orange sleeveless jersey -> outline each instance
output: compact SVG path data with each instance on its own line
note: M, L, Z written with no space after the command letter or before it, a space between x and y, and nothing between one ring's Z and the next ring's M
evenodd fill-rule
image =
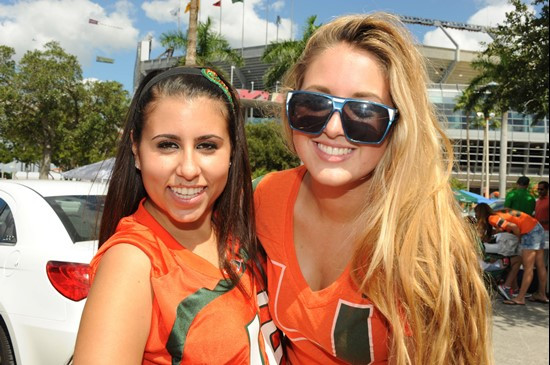
M91 263L91 278L92 281L102 256L109 248L117 244L130 244L139 248L151 259L151 283L154 294L151 326L142 364L282 364L282 346L279 334L269 316L267 305L267 296L260 283L254 281L250 266L242 265L245 269L240 279L247 293L253 293L258 295L244 295L237 287L229 288L219 269L180 245L145 209L142 201L136 213L121 220L114 235L103 244Z
M387 321L368 299L363 297L353 283L349 273L349 265L337 280L328 287L316 292L311 290L301 272L295 252L293 238L293 209L300 185L306 170L302 166L294 169L268 174L261 181L255 191L256 218L258 235L268 255L267 265L269 308L276 325L283 331L289 341L285 341L288 361L293 364L386 364L388 360L388 343L389 331Z
M520 211L514 210L510 210L503 212L496 212L487 219L492 226L501 228L505 230L509 222L516 224L520 230L520 234L525 234L530 232L537 225L538 221L530 215Z

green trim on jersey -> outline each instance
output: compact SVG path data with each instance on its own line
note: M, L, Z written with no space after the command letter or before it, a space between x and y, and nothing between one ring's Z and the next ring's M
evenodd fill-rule
M347 305L342 303L338 312L333 334L334 340L335 351L337 358L342 359L352 364L370 364L372 360L371 355L372 342L369 335L371 308L361 308Z
M184 347L188 331L192 323L199 312L211 302L226 293L235 288L230 280L220 280L213 290L202 288L187 297L179 303L176 312L176 319L167 341L166 348L172 357L172 364L176 365L181 363L183 356Z

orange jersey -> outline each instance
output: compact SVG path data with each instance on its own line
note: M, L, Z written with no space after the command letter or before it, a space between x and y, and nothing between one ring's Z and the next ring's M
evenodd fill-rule
M521 234L525 234L529 232L537 225L538 221L534 218L528 214L515 210L511 210L503 212L496 212L488 218L489 223L494 227L500 228L506 230L509 223L513 223L518 226Z
M286 351L289 362L293 364L386 364L388 360L388 344L389 330L387 321L368 298L363 297L354 284L349 273L349 265L339 278L328 287L318 291L311 290L301 272L295 251L293 236L293 214L296 197L306 169L302 166L294 169L268 174L261 181L255 191L256 218L258 235L268 255L267 265L268 291L270 299L269 306L274 322L285 334L288 339Z
M235 287L231 287L218 268L183 247L146 211L142 201L137 211L132 215L121 220L114 235L102 245L91 263L92 281L103 254L115 244L131 244L143 251L151 260L151 284L154 294L151 326L143 358L143 364L279 364L282 356L282 345L268 313L267 296L252 274L250 265L242 265L243 271L240 280L247 294Z

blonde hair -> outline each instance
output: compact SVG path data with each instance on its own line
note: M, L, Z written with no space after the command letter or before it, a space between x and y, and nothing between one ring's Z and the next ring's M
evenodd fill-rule
M364 227L358 234L359 239L352 260L352 276L362 292L370 299L387 319L391 329L390 364L492 364L491 327L491 309L490 300L477 259L475 237L461 217L449 184L453 161L452 146L441 127L427 93L427 76L424 59L416 48L410 34L396 17L385 13L375 13L367 15L352 15L339 17L318 29L309 40L301 57L285 76L285 88L300 89L308 66L319 54L336 44L344 43L375 55L385 71L389 82L392 100L401 116L390 134L386 152L372 174L362 213L355 223L357 227ZM294 150L291 133L285 115L284 132L290 148Z

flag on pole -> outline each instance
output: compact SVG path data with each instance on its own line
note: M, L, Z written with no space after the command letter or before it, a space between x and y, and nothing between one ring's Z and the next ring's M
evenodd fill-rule
M185 9L184 12L185 13L189 12L191 7L191 2L190 0L188 4L187 4ZM197 9L199 12L200 8L200 0L197 0Z
M89 24L98 25L114 28L118 29L122 29L124 28L118 26L102 23L104 22L98 22L100 21L90 18L89 19Z
M218 1L213 4L213 6L221 7L221 0Z
M243 2L245 1L243 0L232 0L232 3Z
M178 8L175 8L170 11L170 14L173 16L178 16L178 14L180 10L179 6Z
M276 24L279 25L281 24L281 17L279 16L277 16L276 20Z
M114 59L100 56L96 56L96 62L99 62L112 64L114 63Z

